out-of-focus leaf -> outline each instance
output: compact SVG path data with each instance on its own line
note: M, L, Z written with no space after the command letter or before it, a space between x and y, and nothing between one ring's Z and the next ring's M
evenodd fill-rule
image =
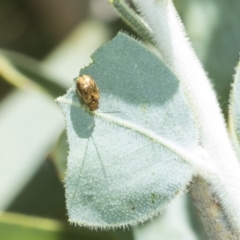
M64 93L65 88L59 84L58 84L57 80L52 80L57 77L55 76L51 72L47 70L46 66L35 60L21 54L9 51L4 50L0 50L0 75L7 81L15 86L28 91L31 90L39 90L49 94L54 98L60 94Z
M156 240L162 239L171 240L198 240L198 238L191 227L190 220L186 209L187 205L187 197L182 197L175 200L171 205L171 207L166 210L163 215L156 218L152 221L148 222L142 226L138 226L133 228L135 239L139 240L143 240L147 239Z
M13 214L5 213L0 215L0 233L1 239L6 240L15 240L19 239L24 240L75 240L83 239L90 240L112 240L116 239L108 232L99 232L87 230L83 228L80 229L72 226L66 225L60 222L52 220L27 216L18 214Z
M110 36L110 32L106 25L100 22L95 19L89 18L81 23L66 39L51 52L52 53L43 60L44 64L50 68L59 79L58 82L67 88L71 85L72 79L79 73L79 69L88 65L91 60L90 56L96 49L104 43L109 40Z
M159 58L138 42L123 34L119 34L116 38L96 51L93 55L94 63L80 73L90 75L96 80L101 92L101 98L100 109L93 114L82 107L76 94L75 83L69 90L66 95L57 99L66 118L67 130L70 151L68 159L68 168L66 184L67 207L70 221L81 225L104 228L124 226L128 224L135 224L146 220L162 211L173 198L183 191L192 177L193 170L183 159L188 156L194 157L194 153L198 145L198 134L191 110L179 81Z
M59 177L62 180L64 180L67 166L68 147L67 141L67 137L65 131L60 137L56 146L54 150L53 151L52 156L54 160L55 166L56 166Z
M14 198L15 198L22 188L30 179L35 173L54 145L58 136L59 136L63 129L63 119L57 108L56 104L52 100L41 94L35 93L30 94L22 91L15 91L4 100L0 106L0 190L1 194L0 203L0 209L4 209L9 206Z

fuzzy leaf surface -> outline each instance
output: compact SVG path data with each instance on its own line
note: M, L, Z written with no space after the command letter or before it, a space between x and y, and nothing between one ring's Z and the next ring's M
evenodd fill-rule
M114 39L101 47L92 55L93 63L81 71L81 74L87 74L94 78L100 90L101 96L99 109L93 113L86 110L81 104L76 94L75 82L65 95L57 100L66 118L66 124L69 146L69 151L66 181L66 195L69 220L74 223L94 228L111 228L137 224L154 216L163 210L168 205L170 201L183 192L193 175L193 168L183 159L187 156L193 155L197 147L198 133L191 110L184 92L177 78L158 57L143 45L125 34L119 33Z

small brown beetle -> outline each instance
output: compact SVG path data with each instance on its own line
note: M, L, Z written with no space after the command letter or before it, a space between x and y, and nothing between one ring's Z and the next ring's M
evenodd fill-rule
M89 109L90 111L94 111L98 109L99 105L99 101L100 95L99 90L94 79L91 76L87 75L82 75L78 77L76 81L76 90L81 101L82 100L84 102Z

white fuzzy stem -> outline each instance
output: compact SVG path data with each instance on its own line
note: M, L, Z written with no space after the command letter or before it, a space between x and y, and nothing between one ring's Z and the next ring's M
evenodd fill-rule
M214 174L205 173L203 177L209 182L218 197L220 202L224 209L236 232L240 233L240 188L239 184L240 174L240 167L235 153L231 145L221 111L214 92L209 81L186 36L183 26L173 5L171 0L132 0L140 11L143 17L153 32L153 37L156 46L159 50L165 62L176 75L184 88L193 112L199 132L199 146L207 152L209 164L213 165L216 170ZM197 168L198 164L196 161L195 167Z

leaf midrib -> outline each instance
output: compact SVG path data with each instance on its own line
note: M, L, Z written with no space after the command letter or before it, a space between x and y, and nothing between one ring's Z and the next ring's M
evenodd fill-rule
M131 123L128 121L120 119L106 113L101 113L96 111L91 113L94 116L102 119L108 122L113 123L119 126L120 127L125 128L129 130L131 130L145 137L149 140L153 142L157 143L165 147L180 157L185 161L187 162L191 162L193 161L193 157L196 158L192 153L188 153L185 149L178 145L174 144L167 140L144 128L138 126L138 125ZM82 109L82 108L79 104L79 102L70 101L62 97L59 97L56 101L80 109Z

